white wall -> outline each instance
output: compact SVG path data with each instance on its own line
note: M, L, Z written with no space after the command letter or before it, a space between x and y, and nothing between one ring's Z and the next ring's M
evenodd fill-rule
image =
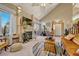
M67 28L71 27L72 23L72 19L73 11L73 7L71 3L67 4L69 3L64 3L62 4L63 3L60 4L53 10L46 16L40 21L42 21L46 23L52 23L53 20L63 20L64 22L64 29ZM48 26L51 27L51 26L52 25Z

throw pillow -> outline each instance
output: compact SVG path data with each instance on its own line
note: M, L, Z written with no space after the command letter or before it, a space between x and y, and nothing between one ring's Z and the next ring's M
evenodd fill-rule
M72 34L70 34L66 36L65 39L70 40L71 40L76 36Z
M79 36L76 36L72 41L78 45L79 45Z

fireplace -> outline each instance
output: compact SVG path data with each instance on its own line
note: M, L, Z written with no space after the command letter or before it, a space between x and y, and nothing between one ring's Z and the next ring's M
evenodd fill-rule
M23 42L23 43L32 39L32 31L27 31L29 32L25 32L22 34Z

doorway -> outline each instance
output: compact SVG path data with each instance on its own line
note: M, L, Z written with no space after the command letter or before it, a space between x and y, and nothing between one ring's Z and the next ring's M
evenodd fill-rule
M64 23L62 21L56 22L54 20L52 27L53 25L53 31L55 36L59 36L63 35L64 31Z

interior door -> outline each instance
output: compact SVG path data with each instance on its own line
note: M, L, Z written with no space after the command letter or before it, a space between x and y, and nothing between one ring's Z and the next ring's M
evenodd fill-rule
M56 24L54 25L55 27L55 35L61 35L62 33L61 28L62 30L61 25L62 24Z
M54 22L53 25L54 35L59 36L61 36L64 32L64 23L62 22L57 22L59 23Z

